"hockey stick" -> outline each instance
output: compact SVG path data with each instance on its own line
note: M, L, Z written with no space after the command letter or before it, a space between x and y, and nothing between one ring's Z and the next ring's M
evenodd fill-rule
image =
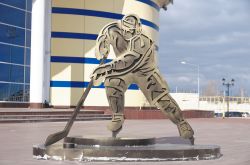
M67 124L63 130L59 132L54 133L49 135L46 140L44 145L47 146L53 144L67 136L73 124L74 120L75 120L78 113L79 112L82 105L89 93L93 85L93 80L92 78L88 85L86 89L78 102L76 108L75 108L73 113L69 120L68 120ZM104 64L106 57L104 56L100 63L100 65Z

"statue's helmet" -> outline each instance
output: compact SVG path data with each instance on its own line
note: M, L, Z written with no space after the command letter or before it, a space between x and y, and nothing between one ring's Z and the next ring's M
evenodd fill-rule
M136 35L140 34L142 30L141 27L141 23L140 19L137 15L131 14L127 15L126 15L122 18L121 23L121 28L126 39L128 39Z

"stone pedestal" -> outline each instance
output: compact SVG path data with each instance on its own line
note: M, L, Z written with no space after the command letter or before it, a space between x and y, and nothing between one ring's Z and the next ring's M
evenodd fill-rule
M46 147L43 145L33 145L33 154L34 158L40 159L63 160L86 161L174 161L197 160L207 160L221 158L220 147L215 145L191 145L189 140L183 139L179 137L146 138L98 138L76 137L68 137L64 139L64 144L56 144Z

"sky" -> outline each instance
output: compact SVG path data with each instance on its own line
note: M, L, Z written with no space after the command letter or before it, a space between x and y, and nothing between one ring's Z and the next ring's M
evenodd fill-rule
M226 78L226 82L230 82L232 78L235 79L234 86L230 90L230 94L235 96L240 95L250 96L250 0L174 0L174 5L169 5L167 11L161 10L160 15L160 28L159 60L159 67L169 86L172 91L197 91L198 64L200 71L200 91L202 95L211 84L216 90L218 94L222 94L225 89L222 84L222 78ZM181 60L195 65L181 64Z

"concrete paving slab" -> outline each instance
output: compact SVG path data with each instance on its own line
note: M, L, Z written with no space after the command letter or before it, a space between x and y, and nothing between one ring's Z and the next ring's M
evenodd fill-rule
M129 162L119 162L119 164L135 164L142 165L146 164L151 165L151 164L168 165L212 165L250 165L250 119L241 119L190 119L188 120L195 130L196 144L205 144L207 145L212 144L221 146L221 151L223 155L220 159L204 161L191 161L169 162L137 162L133 163ZM24 123L4 124L0 124L0 139L1 143L0 152L0 165L11 165L15 164L22 165L54 165L61 164L59 165L84 164L99 164L103 165L110 164L114 165L118 162L81 162L59 161L36 160L32 158L32 146L35 144L39 144L43 143L49 134L62 130L65 126L65 122L60 122L56 123ZM119 135L121 137L156 137L177 136L178 134L177 127L168 120L127 120L124 125L124 128ZM82 136L97 136L95 137L111 136L111 133L106 128L107 121L86 121L82 122L76 122L72 128L69 136L81 135Z

